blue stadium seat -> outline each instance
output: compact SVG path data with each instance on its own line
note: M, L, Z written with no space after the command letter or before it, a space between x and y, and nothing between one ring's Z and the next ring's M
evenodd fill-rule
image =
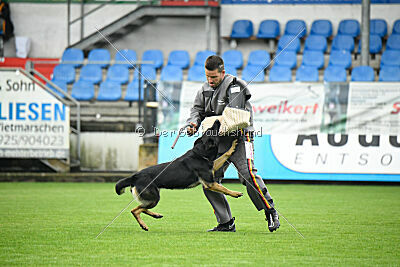
M109 51L105 49L94 49L90 51L88 55L88 63L98 62L100 61L104 63L93 63L98 65L102 68L104 68L108 67L111 57Z
M257 35L257 38L262 39L273 39L277 38L280 34L280 26L278 21L276 20L264 20L262 21L261 21Z
M382 40L380 36L373 34L371 34L370 37L369 46L369 50L371 54L376 54L381 52L382 50ZM358 48L358 53L362 52L361 51L362 44L360 40Z
M392 34L400 34L400 19L396 20L393 24L393 27Z
M348 19L340 21L338 29L338 34L347 35L348 35L354 38L354 37L358 37L360 34L360 24L357 20L353 19Z
M355 47L354 38L349 35L345 35L339 34L333 39L332 44L332 50L346 50L350 52L353 52Z
M318 69L322 68L324 65L324 56L323 52L319 51L309 50L305 50L303 56L302 65L308 66L312 66L317 68Z
M122 50L121 50L115 54L115 61L116 61L114 65L122 65L131 69L135 64L137 60L137 56L136 51L128 49L124 49Z
M391 50L400 50L400 34L392 34L388 39L386 45L386 49Z
M152 61L153 63L154 64L150 64L157 69L161 68L163 66L164 62L163 52L161 50L157 49L151 49L143 52L142 57L142 61Z
M230 74L234 76L237 76L237 69L234 67L229 65L225 65L225 72L226 74Z
M296 76L296 81L309 82L317 82L319 79L318 69L316 67L310 66L306 66L302 65L297 69Z
M332 36L332 25L331 21L327 20L319 19L321 20L317 20L313 21L310 32L310 35L320 35L326 38L328 38Z
M287 67L274 65L270 70L269 75L269 81L274 82L291 82L292 80L292 76L291 69Z
M381 60L381 67L384 66L396 66L400 67L400 51L398 50L385 50L382 55Z
M251 82L249 81L258 82L264 82L265 80L265 73L262 67L261 66L253 65L247 65L247 66L243 68L242 74L242 78L244 81Z
M140 69L141 74L140 79L145 80L145 79L151 82L153 82L157 80L157 75L156 70L153 65L142 65ZM138 68L136 68L134 74L134 78L138 78L139 76L138 72Z
M232 28L232 29L230 37L235 39L236 38L250 38L253 34L253 23L249 20L237 20L233 23Z
M70 84L74 82L75 80L75 69L72 65L68 64L59 64L61 65L57 65L53 70L53 75L52 79L67 82L65 83Z
M51 82L52 82L57 86L63 91L66 93L67 93L67 83L63 81L57 80L51 80ZM64 98L64 95L56 89L49 83L45 84L58 95L59 95L59 96Z
M310 35L306 38L305 43L305 50L315 50L325 52L327 49L327 40L324 36L318 35Z
M254 50L250 52L248 58L248 65L252 65L256 66L265 67L269 64L270 64L270 54L265 50Z
M278 42L278 51L285 50L295 51L296 53L300 51L300 42L299 38L295 38L297 37L293 35L288 35L286 34L282 36L281 37Z
M76 68L82 66L82 63L77 63L78 62L83 62L84 60L84 54L82 50L81 49L73 48L68 48L64 50L61 60L62 63L67 62L73 62L71 61L77 62L75 63L66 63L71 65Z
M345 50L333 50L330 55L329 61L329 65L338 66L342 67L346 69L350 67L352 63L352 60L350 52Z
M192 81L205 82L206 80L205 71L204 66L197 65L193 65L188 71L188 75L187 79L188 81Z
M287 35L291 35L298 36L298 38L302 38L307 35L307 30L306 23L302 20L296 19L291 20L287 21L284 34Z
M347 76L346 69L342 67L336 66L329 66L325 69L324 76L324 81L329 82L344 82L347 80Z
M126 94L124 98L125 101L139 101L139 81L136 76L128 85L126 90ZM140 100L142 100L143 102L144 96L144 82L145 81L141 80L142 81L141 84L142 84L140 92Z
M183 80L183 74L182 69L178 66L171 65L167 65L162 69L161 74L160 80L163 81L175 82L179 82Z
M382 66L379 72L379 81L390 82L400 82L400 67L396 66Z
M97 98L98 101L116 101L120 99L121 97L121 86L119 82L111 81L110 80L106 80L100 84L99 90Z
M127 84L129 80L129 73L128 66L126 65L112 65L108 70L106 80L119 83L120 84Z
M365 81L363 82L374 81L375 79L375 77L373 68L369 66L359 66L354 68L353 67L351 74L351 81Z
M79 101L88 101L94 98L95 92L95 91L93 83L86 81L78 80L78 81L74 83L72 88L71 95L74 98Z
M207 50L202 50L204 51L198 51L196 54L194 62L194 65L199 65L204 67L206 59L209 57L209 56L217 54L215 52Z
M167 65L171 65L180 67L181 69L185 69L189 67L190 62L190 58L189 53L185 50L175 50L170 52Z
M94 84L97 84L101 82L102 80L102 70L100 66L96 65L89 64L84 66L83 66L80 71L80 78L78 79L91 82Z
M225 66L229 65L230 66L236 68L234 69L241 68L242 68L243 64L243 56L241 51L237 50L227 50L229 51L225 51L222 55L222 58L224 61Z
M293 51L282 51L279 55L278 53L275 59L275 65L277 65L287 67L291 69L295 68L297 64L297 60L296 53Z
M387 32L387 24L385 20L381 19L371 19L370 22L370 34L378 35L378 36L382 38L386 36Z

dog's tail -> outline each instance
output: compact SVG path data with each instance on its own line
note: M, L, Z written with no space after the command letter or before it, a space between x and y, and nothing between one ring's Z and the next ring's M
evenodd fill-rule
M125 188L129 186L135 186L136 179L136 175L134 173L133 175L119 180L116 184L115 189L117 194L120 195L124 193L125 192Z

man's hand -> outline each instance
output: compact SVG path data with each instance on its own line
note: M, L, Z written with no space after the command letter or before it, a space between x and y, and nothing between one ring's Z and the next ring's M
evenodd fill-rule
M196 123L192 123L191 121L190 125L192 126L187 127L187 132L188 136L190 136L194 135L197 131L197 125Z

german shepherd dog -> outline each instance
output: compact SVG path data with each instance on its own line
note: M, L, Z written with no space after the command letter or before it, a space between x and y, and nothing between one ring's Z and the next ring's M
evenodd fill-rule
M118 195L124 193L125 188L130 186L132 194L136 195L141 204L130 211L143 230L148 231L148 228L140 216L142 212L154 218L163 218L161 214L155 213L149 210L155 207L161 198L159 192L161 188L172 189L182 189L191 188L201 184L206 189L222 193L237 198L243 195L241 192L231 191L215 181L214 172L223 166L224 162L233 154L238 140L234 140L230 149L217 159L219 138L218 134L220 123L217 119L211 128L207 129L205 133L195 141L193 148L180 157L171 162L167 162L146 168L136 173L129 177L121 179L116 183L115 190Z

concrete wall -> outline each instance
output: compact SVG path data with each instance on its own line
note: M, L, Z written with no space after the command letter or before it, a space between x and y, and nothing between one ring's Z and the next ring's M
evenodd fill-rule
M60 57L67 44L67 4L47 4L11 3L12 19L15 25L15 36L29 36L32 40L31 57ZM136 50L139 57L145 49L158 48L163 49L166 58L171 49L185 49L189 51L193 61L196 52L206 48L205 21L200 18L158 18L136 31L119 40L116 44L118 48L128 48ZM229 36L233 21L239 19L252 19L257 32L260 21L267 19L277 19L283 27L288 19L301 18L305 20L309 29L313 20L321 18L329 19L333 22L335 34L340 20L350 18L361 20L361 5L222 5L221 10L221 36ZM89 34L95 31L95 26L100 28L137 7L133 4L110 5L104 10L96 12L87 19L84 33ZM371 8L371 18L384 18L388 24L390 33L394 21L400 18L400 4L387 4L383 5L373 4ZM239 48L244 54L246 59L250 50L265 48L266 44L261 41L239 43ZM6 44L5 56L15 56L15 47L12 40ZM211 49L216 50L217 46L216 33L216 24L213 19ZM74 4L72 8L72 19L80 15L80 5ZM76 40L79 35L79 22L73 28L72 40ZM222 40L222 51L229 49L229 42ZM92 9L96 5L86 5L86 11Z

